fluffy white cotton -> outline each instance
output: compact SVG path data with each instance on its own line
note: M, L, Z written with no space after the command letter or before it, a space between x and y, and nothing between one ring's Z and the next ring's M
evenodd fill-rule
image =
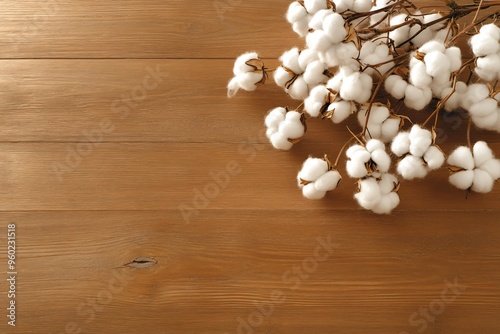
M343 100L352 101L359 103L364 103L368 101L372 93L373 79L368 74L352 70L350 67L342 67L339 72L337 72L333 78L328 81L327 87L340 93L340 96Z
M472 151L468 147L460 146L451 153L448 159L448 164L452 166L452 172L449 178L450 183L459 189L465 190L469 189L475 192L482 193L487 193L491 191L495 181L500 178L500 160L496 159L486 142L479 141L474 144Z
M299 141L305 134L305 124L302 116L303 115L296 111L288 111L284 108L280 107L270 111L265 120L265 124L267 128L266 134L274 148L281 150L288 150L292 147L294 143Z
M397 134L399 132L402 119L396 115L392 115L387 106L377 103L372 106L367 126L367 132L366 137L372 139L379 139L383 142L386 143L392 140ZM365 126L368 106L362 106L358 113L358 121L361 126Z
M336 9L338 13L342 13L348 10L356 12L367 12L371 9L372 5L372 0L334 0L335 6L336 4Z
M285 90L288 95L294 99L299 100L303 100L308 96L311 89L322 83L326 82L328 78L324 73L326 69L326 65L320 60L317 51L307 49L300 51L297 47L285 52L279 59L282 64L278 67L274 73L274 78L277 85Z
M389 75L385 81L385 90L396 99L402 99L405 97L406 89L408 85L408 83L399 76L397 75Z
M405 91L405 95L404 102L406 106L413 109L418 111L423 109L431 102L432 98L432 90L428 87L417 88L417 87L411 84L407 84Z
M313 15L320 11L325 10L331 5L328 0L304 0L303 2L299 1L295 1L291 3L286 14L287 21L291 24L293 29L299 36L304 37L307 35L309 27L309 23L312 19Z
M498 41L489 35L480 33L475 35L470 39L470 43L472 47L472 50L475 56L480 57L499 52L500 47Z
M445 104L445 110L449 111L453 111L457 109L461 106L462 102L462 98L465 93L467 90L467 85L463 82L459 81L456 85L455 90ZM441 93L441 94L440 98L443 99L452 93L453 87L449 87L444 89Z
M329 90L324 85L320 85L313 88L310 92L308 97L304 101L304 108L307 114L313 117L318 117L322 108L327 104L327 98L330 94Z
M362 178L370 175L376 172L385 173L390 169L391 160L385 149L384 143L376 139L372 139L367 142L365 146L355 145L349 148L346 152L348 159L346 163L346 169L350 177L355 178Z
M227 94L230 98L234 96L240 88L247 91L254 91L259 83L263 81L265 75L263 62L259 58L258 54L254 52L250 52L242 55L237 58L234 65L233 70L234 77L230 81L227 87L228 91Z
M333 123L337 124L342 122L346 119L353 113L356 111L356 107L354 103L350 101L344 101L340 100L331 103L326 110L326 113L330 115L330 117Z
M500 28L493 24L487 24L482 27L479 32L470 39L470 43L474 54L477 58L475 72L483 80L490 82L495 81L500 79Z
M377 214L388 214L399 205L400 200L397 191L399 183L394 175L385 173L383 174L379 174L363 179L358 182L359 190L354 196L360 206Z
M496 131L500 132L500 106L497 99L489 97L490 91L488 87L484 84L471 84L461 96L461 106L468 111L474 124L481 129Z
M399 45L408 39L409 39L410 35L410 29L409 25L405 25L401 27L400 27L389 32L388 37L393 40L395 45ZM399 14L390 18L390 26L395 26L403 23L407 20L408 16L405 14Z
M386 64L377 67L377 71L371 67L367 67L364 72L368 74L373 77L380 77L379 73L383 76L394 64L394 62L390 62L394 58L390 52L388 45L384 43L381 39L377 41L367 41L363 44L359 54L359 58L361 63L367 65L374 65L387 62Z
M445 157L440 148L433 144L432 134L429 130L421 128L417 123L409 132L400 132L393 140L391 147L392 152L399 157L403 157L399 162L397 166L398 173L406 179L411 180L417 178L422 178L426 176L428 172L439 168L445 163Z
M297 176L298 187L302 189L303 196L309 199L320 199L324 197L328 191L334 190L342 179L338 171L331 169L328 163L325 159L314 158L310 157L304 163Z

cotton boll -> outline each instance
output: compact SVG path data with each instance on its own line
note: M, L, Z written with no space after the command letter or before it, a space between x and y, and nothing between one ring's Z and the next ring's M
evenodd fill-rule
M336 45L335 52L336 50L336 56L339 61L339 65L346 66L350 66L354 63L357 65L353 67L354 69L360 66L359 65L355 60L355 58L357 58L359 51L354 43L341 43Z
M309 18L308 16L292 24L292 30L298 34L299 36L304 37L309 33Z
M459 189L466 190L470 188L472 186L474 178L474 171L472 170L465 170L453 174L449 176L449 182L454 186Z
M476 103L472 104L468 110L470 114L474 117L484 117L496 112L497 107L497 103L496 99L488 98L483 100Z
M434 13L432 14L424 15L422 20L424 24L427 24L440 19L441 17L442 19L442 15L438 13ZM434 30L439 30L445 27L445 23L443 21L434 24L430 27Z
M277 85L282 88L285 88L286 84L293 78L293 75L287 71L287 70L280 66L274 71L274 79Z
M424 56L424 60L427 74L431 76L436 77L447 75L449 75L451 66L451 62L446 55L438 51L432 51Z
M304 108L307 113L312 117L318 117L320 113L321 108L325 105L325 100L329 93L328 89L324 85L320 85L313 88L310 92L308 97L304 101Z
M475 164L474 163L474 159L471 151L468 147L464 146L460 146L451 153L448 158L448 164L454 166L468 170L470 170L474 169Z
M298 1L294 1L289 5L288 10L286 14L286 18L288 22L292 24L304 18L308 15L308 13L305 7L301 5Z
M487 99L489 95L489 90L487 86L483 84L471 84L470 86L469 84L467 91L463 94L462 98L462 102L461 104L464 109L468 110L472 104Z
M367 175L367 171L365 165L358 160L348 160L346 163L346 170L348 174L351 178L362 178L366 176Z
M369 40L362 44L359 56L361 59L365 58L370 55L374 53L375 53L376 46L375 42Z
M307 84L302 76L299 76L287 90L287 92L291 98L298 100L304 100L308 95L308 93L309 89Z
M409 38L410 26L406 25L391 31L388 34L389 38L393 40L396 45L398 45L403 42ZM391 26L395 26L401 24L405 22L408 16L405 14L398 14L391 18L390 19L390 24Z
M450 70L451 72L455 72L459 70L461 68L462 64L462 60L461 49L457 47L450 47L445 50L445 53L448 58L450 62Z
M318 30L322 30L323 28L323 22L326 17L332 13L332 10L325 9L317 12L312 16L309 22L309 26L311 29Z
M230 81L227 86L227 95L230 99L231 98L234 96L235 96L239 89L238 80L236 77L233 77Z
M297 60L299 66L301 70L301 72L304 72L309 65L315 61L319 60L319 55L317 51L309 49L305 49L300 52L300 53Z
M489 147L487 143L483 141L479 141L474 144L473 149L474 162L476 167L479 167L484 163L489 160L494 159L494 156L492 151Z
M236 60L233 68L233 72L235 76L242 73L249 72L254 70L254 68L246 64L247 61L254 59L259 59L258 53L254 52L249 52L239 56Z
M367 12L371 9L372 5L372 0L355 0L352 8L351 9L355 12Z
M271 128L275 130L276 131L278 127L285 119L286 109L282 107L279 107L274 109L269 112L265 119L265 124L267 128Z
M492 177L485 171L480 169L476 169L474 170L474 174L473 183L471 189L476 192L481 193L486 193L490 192L493 188L494 181Z
M430 40L432 41L429 41L423 45L419 49L420 52L427 54L433 51L437 51L443 53L445 52L445 47L443 43L435 40Z
M474 55L480 57L499 52L500 46L497 40L486 34L482 34L480 33L473 36L470 40L470 44L471 44Z
M410 133L408 132L399 132L393 140L391 146L391 150L395 155L399 157L405 154L409 153L410 145Z
M256 84L261 81L263 77L263 73L255 72L249 72L245 73L242 73L236 76L238 83L239 87L247 91L253 91L257 88Z
M491 54L484 57L477 58L477 62L476 73L481 76L484 80L488 81L492 81L496 79L497 75L500 71L500 56L499 52L494 54Z
M473 123L479 128L489 130L495 130L495 128L499 119L499 112L495 112L490 114L483 117L473 116L471 118Z
M307 181L313 182L317 180L317 179L328 171L328 165L326 161L322 159L316 158L308 158L304 163L301 170L298 175L298 179L301 179Z
M302 189L303 196L308 199L313 200L318 200L324 198L327 192L323 191L317 190L314 183L310 183L310 184L305 185Z
M365 73L357 72L344 78L342 82L342 86L340 90L340 96L345 100L349 100L354 101L359 103L363 103L367 102L371 95L371 91L373 82L371 77Z
M417 157L422 157L429 148L432 143L432 135L430 131L421 128L417 125L414 125L411 130L409 135L410 141L410 146L409 150L411 154Z
M371 153L372 153L377 150L381 150L385 152L385 146L383 142L377 139L370 139L366 144L366 150Z
M385 106L381 106L373 105L370 114L370 121L380 124L386 120L390 115L390 113L389 109Z
M487 35L498 41L500 40L500 29L496 24L492 23L491 24L487 24L481 27L480 31L478 32L481 34Z
M446 158L445 157L443 153L439 148L435 146L431 146L426 152L423 157L425 162L427 163L427 167L431 170L434 170L440 168L444 163Z
M279 132L283 134L286 138L290 139L294 139L301 138L305 133L305 129L303 124L301 120L302 116L299 112L295 111L291 111L286 114L285 120L279 125Z
M355 199L358 201L359 205L366 209L370 210L377 205L380 200L381 196L380 188L377 182L374 178L368 178L368 179L360 181L359 184L360 191L354 195Z
M293 145L283 133L278 132L274 134L270 137L270 141L273 147L279 150L289 150L291 149Z
M338 13L342 13L349 9L352 9L354 5L354 0L334 0L334 2L336 6L336 10Z
M467 91L467 85L463 82L460 81L456 83L455 91L447 101L445 105L445 110L449 111L453 111L459 108L462 102L462 98L463 94ZM440 98L443 99L449 95L452 91L452 87L448 87L442 90Z
M410 42L419 48L420 47L428 41L433 39L435 33L434 32L430 26L429 28L425 29L413 38ZM419 32L421 28L421 26L417 24L415 24L410 28L409 35L410 37L413 36Z
M381 137L380 139L384 142L388 142L392 140L398 133L400 129L401 121L402 120L398 117L393 117L395 118L389 118L381 124Z
M306 37L306 42L308 47L314 50L316 50L320 52L325 52L331 45L332 44L328 36L324 31L320 30L316 30L314 31L309 33Z
M422 88L418 88L412 85L407 85L405 92L405 99L404 101L406 106L413 109L418 111L423 109L429 104L432 99L432 92L430 88L426 87Z
M403 99L405 95L406 88L408 84L400 77L397 75L392 75L388 76L385 82L385 88L387 92L397 99Z
M394 208L395 208L399 205L400 201L399 195L398 194L393 192L384 196L379 202L373 209L372 211L377 214L390 214Z
M380 189L381 193L384 195L388 194L394 191L395 188L398 184L399 183L396 177L392 174L385 173L380 176L380 180L378 182Z
M337 101L339 102L334 102L331 104L327 110L330 111L334 110L333 114L331 119L333 123L337 124L340 123L346 119L351 115L353 108L352 103L348 101Z
M327 1L323 0L304 0L304 5L308 13L315 13L321 10L326 10L327 8Z
M424 178L427 174L427 170L423 164L421 159L412 155L408 155L400 161L397 166L397 170L400 175L404 178L408 180L412 180L416 178Z
M321 61L317 60L319 61L314 61L308 65L303 75L304 80L309 86L313 85L313 86L326 81L327 77L323 74L325 70L324 64Z
M433 39L441 43L446 43L450 41L452 37L452 34L448 34L448 29L441 29L436 32Z
M298 61L299 55L300 52L298 48L295 47L283 53L279 59L284 66L285 66L292 71L297 74L301 74L303 72L300 66Z
M370 155L369 152L366 151L366 148L360 145L353 145L346 150L346 155L347 157L352 159L353 158L355 153L360 152L366 152L367 156L366 160L364 159L362 160L366 162L370 159Z
M485 162L479 166L479 168L485 171L495 180L499 179L500 177L500 160L498 159L492 159Z
M497 80L498 76L499 73L491 70L487 67L482 67L485 65L479 66L480 65L476 66L474 70L478 77L487 82L491 82L492 81ZM487 57L479 57L478 60L479 62L479 59L483 59ZM491 56L493 55L491 55L487 56ZM495 55L497 54L492 54Z
M377 170L382 173L386 173L389 169L391 164L391 160L388 154L387 154L385 150L377 149L371 153L371 159L375 162L377 166Z
M427 69L426 65L422 62L418 62L411 68L410 72L410 76L409 77L410 83L417 87L428 87L432 82L432 77L427 73Z
M381 126L380 124L368 123L367 130L366 138L369 139L381 139L382 135L382 131Z
M324 174L317 179L314 183L315 187L318 191L322 191L327 192L335 189L342 178L341 177L338 171L333 170Z
M345 22L341 15L336 13L329 14L331 15L326 16L323 22L323 29L326 34L330 39L331 43L335 44L339 43L347 37L347 33L344 27Z

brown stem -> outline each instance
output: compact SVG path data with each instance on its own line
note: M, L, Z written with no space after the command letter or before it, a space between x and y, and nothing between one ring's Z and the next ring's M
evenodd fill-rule
M333 167L335 169L337 169L338 164L342 155L342 154L350 142L353 142L351 141L357 138L353 137L352 137L343 145L338 154L334 164Z
M472 119L470 116L469 118L467 130L467 142L469 147L472 152L473 148L473 147L471 143L471 135Z

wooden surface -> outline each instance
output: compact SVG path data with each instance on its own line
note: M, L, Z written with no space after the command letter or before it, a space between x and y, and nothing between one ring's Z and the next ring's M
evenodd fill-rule
M345 177L339 189L320 202L305 201L296 187L295 174L308 154L334 156L349 137L344 128L327 121L310 122L308 136L290 152L274 152L263 137L263 116L271 107L297 104L272 85L226 100L225 86L231 75L233 58L247 50L256 50L265 58L275 58L288 48L302 45L282 17L290 0L221 1L131 0L84 1L53 0L46 2L8 0L0 5L0 90L2 105L0 120L0 282L1 333L125 333L129 334L248 333L278 334L381 333L499 334L500 330L500 185L489 195L466 194L449 186L445 169L432 173L425 181L403 182L400 193L403 202L391 216L378 216L359 209L352 198L356 182ZM7 224L17 224L17 327L7 326L6 265ZM459 117L440 119L440 144L446 152L465 141L466 122ZM500 136L474 130L473 140L486 139L500 157ZM214 195L205 201L195 194L207 188ZM214 175L219 175L223 187L214 188ZM318 249L330 238L331 249ZM215 5L226 10L218 16ZM415 117L425 120L427 111ZM231 176L221 176L229 168Z

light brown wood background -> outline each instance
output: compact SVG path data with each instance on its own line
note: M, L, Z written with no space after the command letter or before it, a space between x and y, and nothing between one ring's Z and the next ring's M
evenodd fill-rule
M216 1L144 0L71 1L67 0L31 1L6 0L0 2L0 226L1 260L0 333L116 333L139 334L238 333L239 317L255 324L239 332L272 334L391 333L495 334L500 332L500 186L488 195L472 194L468 197L448 184L446 169L431 174L423 181L402 183L400 194L403 202L391 216L379 216L360 210L352 198L356 182L345 177L339 189L320 202L303 200L294 178L302 162L309 154L334 156L349 136L346 130L327 121L310 122L308 136L290 152L274 152L262 137L264 115L271 107L298 105L271 84L250 95L244 92L227 101L225 86L231 75L233 58L247 50L256 50L265 58L276 58L285 50L302 44L283 19L289 0ZM17 327L6 326L6 236L8 223L16 223L18 248ZM194 194L212 182L211 173L223 171L228 163L236 163L240 169L206 206L191 216L188 225L178 206L192 205ZM52 168L66 164L67 152L91 142L83 133L97 131L103 121L110 128L82 159L59 178ZM459 117L440 121L442 147L448 152L456 145L465 143L465 122ZM133 90L138 92L150 68L162 71L161 83L141 100L132 102L128 115L117 113ZM440 312L431 312L428 320L417 314L418 327L408 321L417 312L438 306L447 280L468 287ZM330 238L337 246L324 262L310 263L320 238ZM474 130L473 140L486 139L500 157L500 136ZM314 269L298 274L288 273L307 259ZM155 259L150 267L130 262L139 257ZM283 298L269 312L269 303L277 290ZM256 312L260 305L268 305L261 319ZM216 4L226 9L222 16L217 15ZM415 118L424 120L428 111ZM436 1L420 1L431 6ZM293 290L296 280L302 284Z

